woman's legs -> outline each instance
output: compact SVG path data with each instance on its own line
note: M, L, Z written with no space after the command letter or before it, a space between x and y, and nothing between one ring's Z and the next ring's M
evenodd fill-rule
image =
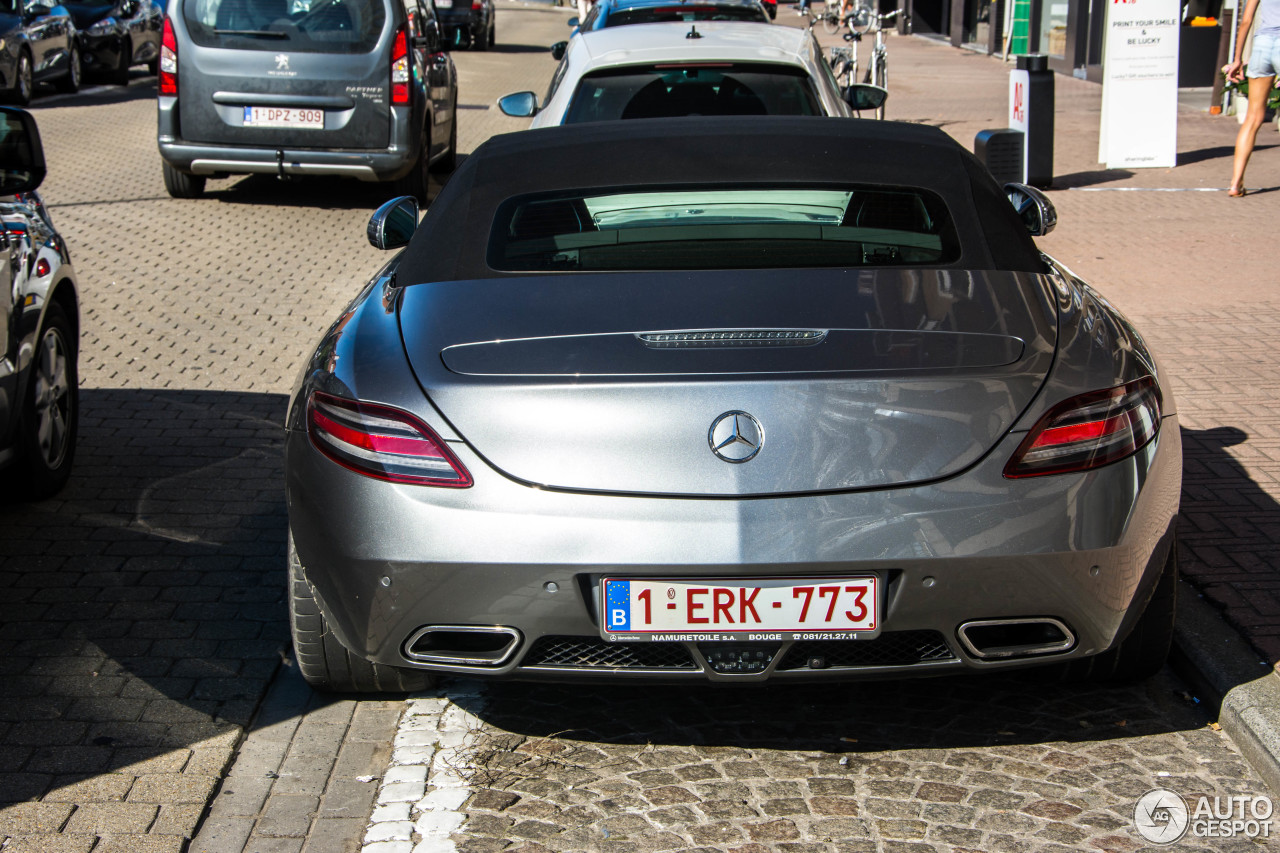
M1249 78L1248 95L1248 111L1238 133L1235 149L1232 180L1229 189L1230 195L1240 195L1244 188L1244 174L1255 144L1257 134L1263 124L1268 100L1275 83L1275 76Z

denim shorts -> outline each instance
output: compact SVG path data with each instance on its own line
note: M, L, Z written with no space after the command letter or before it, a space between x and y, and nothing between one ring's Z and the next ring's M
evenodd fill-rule
M1252 53L1248 63L1247 78L1256 78L1276 76L1280 65L1280 34L1266 33L1254 35L1252 46Z

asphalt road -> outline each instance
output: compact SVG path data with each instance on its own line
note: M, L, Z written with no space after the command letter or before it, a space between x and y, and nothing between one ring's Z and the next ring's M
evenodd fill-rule
M761 851L1138 849L1131 819L1137 797L1157 786L1188 794L1259 794L1263 785L1182 684L1169 673L1132 688L1065 688L1023 679L957 679L830 689L734 691L445 684L438 696L334 701L310 694L289 666L283 593L285 524L280 456L285 396L298 366L325 326L385 257L364 239L365 221L386 190L350 181L211 180L206 199L179 202L165 195L155 143L154 81L138 76L131 85L35 101L51 171L43 193L70 248L82 284L81 441L74 480L57 500L0 509L0 838L3 851L179 851L199 831L193 851L365 850L375 853L446 850L716 850ZM568 9L503 2L494 52L459 53L462 150L525 123L499 115L493 98L519 89L543 90L555 65L544 47L565 35ZM892 43L900 116L942 124L962 139L997 120L1001 95L963 98L967 57L958 60L954 97L912 58L947 48ZM1148 256L1195 269L1197 244L1167 232L1128 245L1115 286L1122 307L1154 319L1162 340L1204 350L1245 317L1217 315L1188 344L1158 291L1134 269ZM1060 209L1083 214L1049 240L1065 261L1086 271L1107 269L1099 246L1127 219L1186 210L1190 202L1060 194ZM1249 375L1258 364L1229 356L1188 366L1192 375ZM1259 849L1252 841L1184 841L1178 849ZM1205 162L1175 178L1213 179ZM1219 276L1218 288L1244 287L1234 273ZM1204 413L1198 423L1210 440L1217 425Z

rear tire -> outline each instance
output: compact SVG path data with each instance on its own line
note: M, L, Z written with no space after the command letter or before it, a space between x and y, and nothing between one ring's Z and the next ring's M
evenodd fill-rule
M23 405L19 437L21 456L17 467L24 497L39 499L50 497L62 489L70 476L75 453L78 422L78 397L77 344L70 321L60 305L53 303L48 307L44 324L39 334Z
M1172 642L1174 632L1178 570L1177 543L1175 538L1160 577L1143 613L1128 636L1112 649L1099 655L1070 662L1047 670L1046 674L1055 680L1066 682L1107 682L1128 683L1144 680L1158 673L1164 667Z
M428 173L429 169L428 162L430 147L430 139L428 133L424 130L421 137L418 159L408 174L394 181L394 192L396 196L409 195L415 197L424 208L428 203L429 180Z
M179 171L167 162L163 162L163 170L165 187L169 195L174 198L190 199L199 197L204 193L207 177L193 175Z
M71 94L79 91L81 83L82 67L80 53L77 47L73 45L70 52L68 73L55 84L58 91L64 93Z
M116 67L112 71L110 75L110 81L114 84L124 86L129 85L129 72L132 65L132 54L131 45L126 37L121 49Z
M824 12L822 19L822 25L825 32L833 35L839 32L842 23L838 13Z
M305 571L298 558L291 532L287 544L290 624L295 657L301 674L312 688L320 691L344 693L411 692L430 689L436 681L431 673L373 663L353 655L341 645L328 626L315 594L305 576Z
M489 49L491 45L491 31L490 27L486 27L481 31L476 33L473 37L473 42L472 46L474 50L481 51L485 51Z

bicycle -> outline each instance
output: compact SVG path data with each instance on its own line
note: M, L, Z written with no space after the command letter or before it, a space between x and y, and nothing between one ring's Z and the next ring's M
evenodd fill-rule
M871 16L874 22L873 30L875 38L872 57L868 65L862 82L871 84L887 90L887 47L884 41L884 25L900 14L901 10L897 9L885 14L875 14ZM875 110L877 120L883 120L885 115L885 108L881 106ZM851 33L845 37L850 38Z
M842 0L830 0L824 4L823 11L819 14L811 16L808 28L811 31L815 25L820 22L825 32L834 35L843 27L848 27L851 32L858 32L858 28L861 22L869 20L873 13L869 6L857 5L846 8Z
M840 86L850 86L857 78L857 39L853 39L853 47L831 47L831 55L828 63L834 77Z

